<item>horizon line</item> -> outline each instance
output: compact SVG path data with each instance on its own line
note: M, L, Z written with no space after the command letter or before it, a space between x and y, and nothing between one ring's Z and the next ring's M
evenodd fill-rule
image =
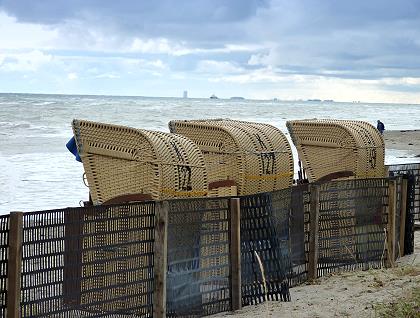
M193 97L171 96L155 96L133 95L122 95L102 94L98 94L90 93L92 94L70 93L40 93L18 92L0 92L0 95L41 95L64 96L78 96L101 97L117 97L125 98L123 97L136 98L148 98L189 99L202 99L206 100L211 98L209 97ZM357 104L383 104L396 105L400 104L407 105L420 105L420 103L389 102L379 102L353 101L338 101L330 99L319 99L315 98L303 99L282 99L274 97L270 99L258 99L248 98L242 97L244 98L240 100L236 100L236 102L241 101L262 101L285 102L302 102L315 103L313 102L322 103L334 103ZM218 96L216 100L231 100L239 96L235 95L227 98Z

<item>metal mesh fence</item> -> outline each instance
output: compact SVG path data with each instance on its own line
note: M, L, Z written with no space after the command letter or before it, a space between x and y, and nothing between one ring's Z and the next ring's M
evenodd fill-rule
M23 213L21 305L21 317L153 317L155 203L143 203ZM167 317L199 317L231 310L230 213L230 198L169 200L167 260ZM310 208L311 195L306 184L270 193L264 193L240 198L242 305L256 304L266 300L290 300L289 287L305 282L308 278L309 244L309 222L313 212ZM319 277L335 271L346 271L383 266L385 260L386 228L388 220L388 179L359 179L327 182L319 185L318 262L317 273ZM0 311L5 317L7 294L7 268L9 216L1 216L0 221ZM415 177L412 173L409 177L408 197L415 201ZM401 200L401 191L397 191L397 205ZM409 210L414 212L414 202Z
M388 181L387 179L359 179L355 180L334 181L320 185L319 237L318 276L323 276L329 272L340 271L348 271L358 269L367 269L371 267L379 267L384 266L386 237Z
M292 269L290 276L290 286L296 286L306 281L307 281L308 267L309 240L310 194L308 190L308 184L304 185L299 185L292 188L291 199L290 228L289 227Z
M395 200L396 200L395 222L395 242L394 259L401 257L400 252L400 247L401 225L402 205L403 201L402 194L403 196L402 189L402 177L396 177L394 179L396 183L396 196Z
M6 308L7 304L7 286L8 258L9 234L9 215L0 216L0 317L6 317L7 312Z
M414 195L412 199L410 209L411 207L415 222L416 221L420 221L420 163L411 163L413 164L408 164L392 165L388 166L390 176L397 176L404 175L413 176L414 182Z
M414 175L408 175L407 180L407 209L405 225L404 248L404 254L410 254L414 253L414 230L415 232L414 225L414 206L416 190L415 187L416 180Z
M167 285L167 317L198 317L230 310L230 273L229 246L230 242L229 199L225 198L211 199L175 200L169 202L168 225L168 262Z
M154 203L115 206L84 208L25 213L23 217L23 236L21 317L133 317L152 317L153 270L154 218Z
M291 262L289 242L289 216L290 210L291 188L273 193L265 193L251 196L241 197L241 218L240 222L241 232L242 304L244 305L255 304L263 301L267 299L276 300L287 300L288 296L288 282L291 272Z

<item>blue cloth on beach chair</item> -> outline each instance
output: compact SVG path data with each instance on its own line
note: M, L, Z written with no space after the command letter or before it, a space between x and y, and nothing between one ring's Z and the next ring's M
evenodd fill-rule
M74 155L76 160L80 162L82 162L82 161L79 155L77 148L77 147L74 136L67 142L66 146L69 151Z

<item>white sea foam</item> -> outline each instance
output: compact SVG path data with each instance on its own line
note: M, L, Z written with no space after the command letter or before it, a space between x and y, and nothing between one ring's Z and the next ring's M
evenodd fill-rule
M88 199L88 191L82 181L83 168L65 148L65 144L72 136L71 121L75 118L125 125L138 128L169 131L167 125L170 120L183 119L225 118L268 123L277 127L287 134L286 121L294 119L317 118L331 118L365 120L375 125L378 118L385 123L387 129L420 129L420 105L409 105L297 102L252 101L248 100L239 101L200 99L81 96L0 94L0 170L0 214L18 210L29 211L59 208L79 205L79 201ZM419 162L420 158L400 158L409 156L404 152L387 151L385 161L389 164L411 162ZM297 155L294 149L295 160Z

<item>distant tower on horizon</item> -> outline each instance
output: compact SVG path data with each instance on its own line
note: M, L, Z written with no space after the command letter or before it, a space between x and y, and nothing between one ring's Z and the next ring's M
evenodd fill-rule
M185 90L183 93L183 98L188 98L188 91Z

